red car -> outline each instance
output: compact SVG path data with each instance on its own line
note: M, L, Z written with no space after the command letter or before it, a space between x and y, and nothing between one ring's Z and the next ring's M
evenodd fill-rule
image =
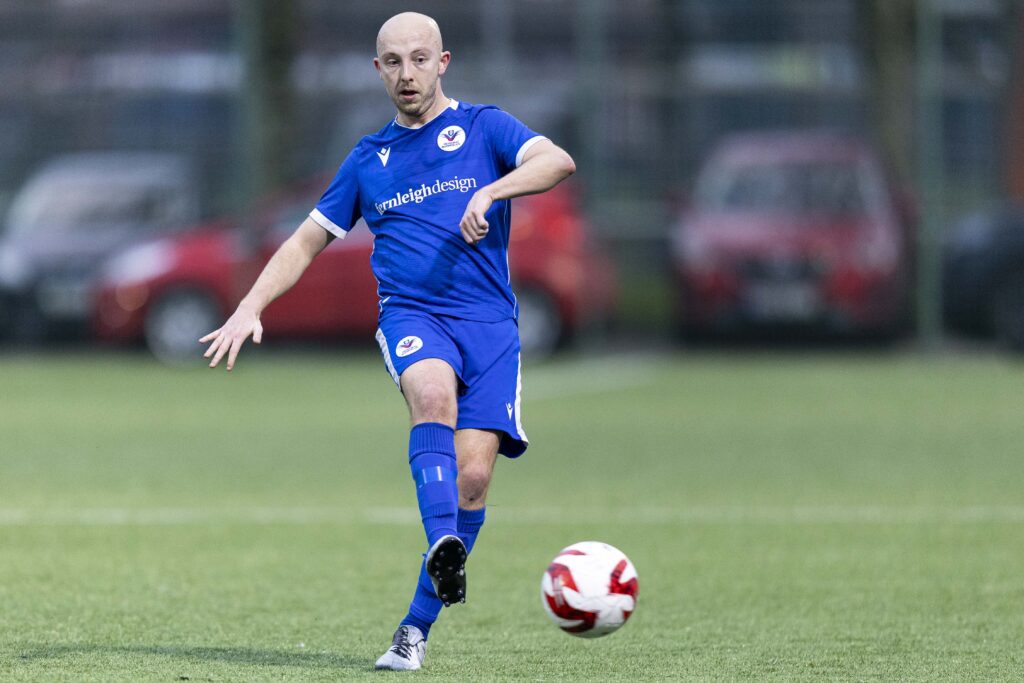
M711 156L698 177L693 203L682 214L672 234L672 254L679 292L679 317L684 335L754 331L817 331L846 334L893 335L902 330L910 315L913 243L902 194L888 182L882 163L867 144L856 137L820 132L742 134L726 139Z
M199 337L218 326L232 312L272 254L306 216L331 178L318 179L267 203L254 230L243 231L227 220L203 226L125 250L107 263L94 298L93 328L100 339L110 342L130 342L142 339L159 358L172 361L200 357ZM572 190L563 184L546 193L514 200L509 263L520 307L520 331L524 354L540 355L551 351L581 328L610 314L616 284L611 263L595 245L573 203ZM369 260L374 238L363 224L343 239L334 240L311 264L295 286L267 308L261 318L268 338L319 339L363 338L371 342L377 326L378 298Z

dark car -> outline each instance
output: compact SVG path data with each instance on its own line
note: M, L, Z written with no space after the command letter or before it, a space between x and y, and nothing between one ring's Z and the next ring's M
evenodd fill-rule
M94 329L102 340L124 343L142 339L159 358L170 361L199 358L198 337L219 326L240 300L274 252L311 210L330 177L318 178L270 199L258 213L257 224L243 230L229 220L200 226L177 236L144 243L109 260L95 298ZM512 214L510 268L520 308L519 322L523 353L535 356L550 352L584 326L608 318L614 300L615 278L611 263L593 241L575 205L571 188L563 184L547 193L516 199ZM269 336L297 339L373 339L379 311L375 280L369 265L374 238L365 225L359 224L343 239L334 240L310 265L296 284L266 309L261 318Z
M672 234L673 262L679 293L679 315L683 333L698 334L758 331L808 331L857 335L894 335L908 323L912 281L913 243L901 192L890 183L881 161L866 142L854 136L825 132L746 133L725 139L710 156L699 175L691 205L684 210Z
M1010 348L1024 352L1024 205L1008 205L967 217L948 234L944 250L943 295L944 320L949 330L977 337L994 337Z
M199 216L197 193L188 165L176 154L125 152L99 152L64 156L51 161L25 183L12 202L0 241L0 336L30 340L58 336L80 336L89 331L90 297L101 265L112 254L127 246L196 222Z

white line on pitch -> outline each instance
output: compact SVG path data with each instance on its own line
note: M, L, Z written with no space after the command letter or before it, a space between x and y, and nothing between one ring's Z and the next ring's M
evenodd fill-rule
M690 524L763 524L786 525L839 524L967 524L991 522L1024 523L1024 506L902 507L874 506L804 506L786 507L758 506L719 506L608 508L603 509L513 508L494 505L488 511L489 522L501 524L568 525L588 526L614 524L655 525ZM374 524L419 525L418 511L411 505L406 507L335 508L331 507L254 507L211 509L179 507L157 508L0 509L0 527L41 526L145 526L231 524L253 525Z

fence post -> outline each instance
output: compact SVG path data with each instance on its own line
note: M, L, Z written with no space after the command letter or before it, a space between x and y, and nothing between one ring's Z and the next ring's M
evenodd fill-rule
M945 215L943 197L945 182L945 163L943 127L942 16L933 0L918 0L916 28L917 56L917 176L921 206L918 234L917 303L917 327L919 338L925 348L935 349L942 341L941 261L941 242Z

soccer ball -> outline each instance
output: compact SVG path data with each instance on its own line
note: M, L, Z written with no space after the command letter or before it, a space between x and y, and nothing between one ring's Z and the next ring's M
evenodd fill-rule
M560 551L545 571L541 583L542 603L548 615L559 628L573 635L588 638L600 637L614 632L623 625L635 609L638 592L638 580L635 568L626 555L613 546L599 542L589 541L572 544Z

